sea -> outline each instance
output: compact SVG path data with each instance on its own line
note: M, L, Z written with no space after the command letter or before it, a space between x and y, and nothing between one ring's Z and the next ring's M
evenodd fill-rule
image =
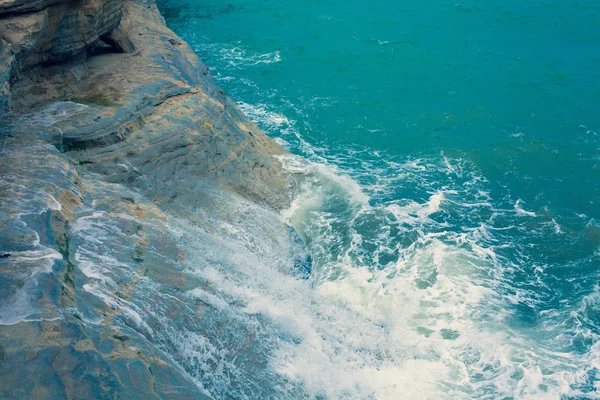
M169 27L185 40L209 68L217 83L259 127L291 153L280 160L286 169L304 177L289 208L280 215L258 212L256 217L282 220L296 230L312 260L309 275L286 274L276 267L279 248L263 243L248 221L229 226L233 238L227 263L207 259L222 249L197 240L188 267L209 281L211 290L195 293L219 312L200 334L174 336L183 368L215 399L600 399L600 3L594 0L433 0L421 2L402 0L158 0L159 7ZM253 350L240 345L239 335L252 336Z

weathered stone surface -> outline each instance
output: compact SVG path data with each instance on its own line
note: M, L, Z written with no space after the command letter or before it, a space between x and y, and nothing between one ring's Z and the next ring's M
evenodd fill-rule
M21 73L21 79L12 88L12 106L17 112L49 100L72 100L92 106L87 118L62 126L55 125L57 136L52 140L89 168L106 176L107 180L114 182L127 181L157 198L168 195L168 199L183 198L190 188L176 182L195 183L202 179L234 191L246 197L280 209L288 200L285 194L285 178L274 156L284 154L283 149L264 135L214 83L206 68L188 46L168 29L153 2L129 1L125 5L119 27L112 26L102 41L120 52L92 54L77 63L73 59L61 64L30 69ZM43 59L45 53L37 51L36 40L22 39L21 30L31 34L32 29L10 29L3 36L12 40L14 49L25 43L32 58ZM50 52L58 51L56 57L81 53L81 47L51 46ZM87 33L89 25L84 25L85 32L82 46L109 28L97 29L97 23L91 33ZM45 10L26 17L44 21ZM112 2L104 0L102 9L116 9ZM94 10L97 4L85 4Z
M0 40L3 48L6 48L16 56L14 62L0 66L1 83L11 80L15 86L22 87L26 90L34 90L36 86L26 87L44 78L46 74L44 70L50 66L55 70L70 72L73 67L86 59L86 51L102 42L102 37L107 37L120 23L123 7L123 0L51 0L47 1L0 1ZM38 100L45 100L44 94L37 92ZM0 62L6 51L0 48ZM56 67L60 63L67 63L67 65ZM7 106L2 106L0 112L4 111ZM1 85L5 89L9 89L6 85ZM77 80L77 75L72 78Z
M37 12L12 15L0 15L0 36L12 46L14 50L18 54L19 68L23 70L42 63L56 63L71 59L83 53L87 47L116 28L120 21L123 5L122 0L86 0L79 4L79 2L67 1L49 6Z
M167 28L153 1L124 0L0 0L0 114L0 137L0 367L0 398L99 398L146 399L150 398L201 399L207 396L190 378L200 378L206 367L184 371L179 367L191 356L181 351L180 328L217 340L222 333L209 329L219 323L219 310L196 299L191 302L188 292L204 283L182 267L189 255L179 240L181 232L171 230L167 222L185 215L189 225L239 218L239 203L245 211L276 213L289 203L287 177L276 157L284 154L284 150L260 131L214 83L208 71L190 48ZM286 225L276 222L266 230L269 237L280 238L289 233ZM204 232L219 234L220 227L203 226ZM244 338L238 347L253 357ZM309 271L311 261L304 256L301 267Z
M87 209L96 189L103 183L81 177L73 164L53 147L30 136L0 137L1 154L3 162L0 166L0 206L2 221L0 225L0 398L75 399L113 398L132 399L165 398L201 399L206 397L166 355L153 346L135 324L127 326L127 317L119 310L114 310L82 289L87 280L76 261L77 242L73 243L71 226L80 214L77 209ZM128 210L131 201L110 198L111 207L122 207L123 212L161 216L159 211ZM164 276L170 276L172 271L164 271ZM127 293L123 286L120 292ZM144 252L141 242L140 253Z
M12 49L7 42L0 38L0 113L8 107L10 92L9 80L12 69L12 65L14 60L14 54Z
M12 14L39 11L47 7L63 2L65 0L0 0L0 13L5 14Z

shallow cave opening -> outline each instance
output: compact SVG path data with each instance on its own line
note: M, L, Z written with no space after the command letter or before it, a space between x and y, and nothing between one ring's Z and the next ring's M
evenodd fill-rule
M107 54L121 54L126 52L118 42L113 39L110 35L102 35L98 40L88 47L87 52L87 57L92 57Z

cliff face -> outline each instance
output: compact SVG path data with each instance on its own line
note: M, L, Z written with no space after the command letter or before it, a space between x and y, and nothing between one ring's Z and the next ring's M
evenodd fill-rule
M202 224L207 214L232 219L239 202L276 212L288 204L288 179L277 159L285 151L258 129L214 83L207 70L190 48L167 28L153 1L139 0L0 0L0 155L0 307L0 398L201 398L205 396L176 362L177 354L166 355L170 336L161 334L161 321L137 317L135 305L149 295L140 282L163 287L170 297L155 300L167 309L163 319L179 320L190 311L183 308L186 291L201 283L183 275L178 266L187 257L176 236L168 237L163 222L184 215L192 225ZM115 260L114 268L104 272L112 278L100 278L84 260L89 251L84 234L87 221L100 214L116 225L123 236L99 235L107 242L102 254ZM276 226L273 238L288 228Z
M119 0L57 1L4 1L0 6L0 35L10 45L17 56L15 61L20 69L25 69L40 65L47 65L72 60L81 55L88 48L109 35L119 24L123 9L123 2Z
M31 76L36 75L37 80L42 79L50 66L65 63L77 64L85 60L86 52L99 46L105 46L105 41L110 39L110 34L120 23L124 5L122 0L97 0L75 1L45 0L33 1L18 0L14 1L9 0L0 2L0 52L3 56L0 73L2 77L0 81L4 88L3 96L9 95L7 82L11 81L15 84L22 80L21 73ZM46 100L44 93L37 92L37 102ZM76 73L69 68L58 68L64 72Z
M214 83L206 68L189 48L166 27L153 2L123 2L119 0L94 0L86 2L2 4L0 19L0 36L3 41L0 56L6 60L2 74L3 100L16 114L54 100L70 100L96 107L85 119L64 127L53 127L60 135L46 138L92 169L104 173L110 181L139 180L140 176L159 174L154 192L171 179L187 179L187 175L210 179L249 198L279 207L287 200L279 187L283 187L283 178L273 156L284 153L282 149L251 123ZM114 167L126 154L128 158L128 168ZM187 159L185 163L170 163L183 158Z

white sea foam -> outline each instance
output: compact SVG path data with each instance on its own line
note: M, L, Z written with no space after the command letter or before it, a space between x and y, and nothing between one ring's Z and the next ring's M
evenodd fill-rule
M315 395L320 394L330 398L363 398L371 396L382 399L421 398L454 398L479 397L485 393L495 393L522 399L558 399L564 395L576 393L571 387L586 380L577 370L588 366L575 367L572 360L564 364L540 348L537 353L530 350L535 343L506 327L504 321L511 316L503 298L496 290L501 283L488 279L486 271L501 268L503 262L492 248L478 243L479 239L490 240L490 228L483 224L463 235L426 234L411 246L401 250L401 256L395 265L374 272L369 266L356 265L349 249L344 256L320 267L336 270L317 282L311 303L312 313L302 309L288 309L287 319L292 315L300 315L300 323L284 322L306 338L300 345L286 344L273 364L277 371L301 382ZM437 191L424 203L391 204L386 207L397 223L420 227L435 223L429 218L441 210L446 200L445 193L457 194L456 191ZM300 194L286 214L286 219L294 224L306 224L308 218L318 225L334 223L335 218L320 219L319 207L331 200L325 197L316 199L313 194ZM492 207L488 192L479 190L478 195L487 200L478 203L454 202L463 207ZM319 324L322 319L335 326L335 333ZM350 247L362 245L362 237L356 235ZM461 173L446 160L447 170L454 174ZM510 298L515 304L528 299L528 293L518 298ZM264 311L276 318L284 312ZM324 302L337 311L322 309ZM523 210L520 215L534 216L534 213ZM331 228L319 231L335 235ZM457 244L451 245L446 243L449 238ZM290 169L301 170L295 163ZM548 362L552 363L553 369L546 368ZM332 311L336 317L325 317ZM302 301L292 302L296 308ZM387 356L376 355L382 350ZM515 208L521 209L519 200Z
M294 122L289 120L288 118L281 114L268 110L267 106L262 104L257 105L253 105L243 102L238 102L237 104L248 117L255 121L259 121L267 131L272 130L277 130L283 133L288 133L288 129L292 126Z
M50 210L59 211L62 209L62 206L52 195L48 194L48 207Z
M536 213L531 211L524 210L521 206L522 202L522 200L518 199L515 204L514 207L515 211L517 214L526 216L535 217L536 215Z
M424 203L420 203L413 201L411 201L406 204L402 205L395 203L391 204L386 207L386 210L392 214L396 219L400 223L412 225L414 226L418 224L425 223L431 215L439 211L442 203L445 199L444 191L438 191L430 196L429 200Z
M557 234L561 234L562 232L560 224L553 218L551 221L553 225L555 233Z
M218 297L199 288L197 288L188 292L189 295L199 299L208 304L220 310L226 310L228 307L228 303Z
M439 191L432 195L427 203L426 207L422 208L417 211L417 215L421 218L427 217L439 211L440 209L440 205L444 199L444 193Z
M17 251L11 251L6 264L3 264L3 271L6 277L11 277L13 284L4 292L5 297L0 300L0 325L13 325L25 321L57 320L63 317L55 305L40 300L40 295L38 291L39 280L44 279L52 272L56 261L63 259L62 255L53 249L39 245L39 239L33 250Z
M206 44L202 45L202 50L216 53L220 59L224 60L229 67L236 69L245 68L262 64L268 64L277 63L282 60L281 53L277 50L272 52L262 53L255 52L242 46L241 43L237 43L237 45L233 46L218 44Z

